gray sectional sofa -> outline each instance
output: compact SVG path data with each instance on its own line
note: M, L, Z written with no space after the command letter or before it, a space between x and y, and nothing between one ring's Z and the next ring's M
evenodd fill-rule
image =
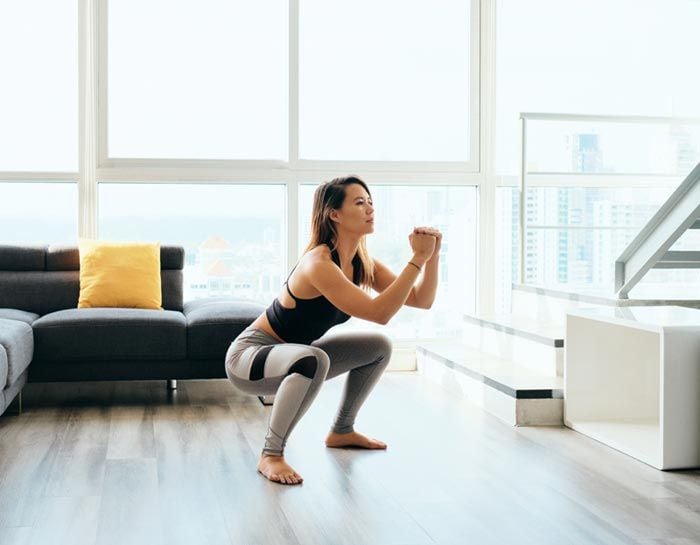
M224 359L229 343L265 309L262 305L233 298L208 298L183 303L183 280L184 248L177 246L161 246L162 311L120 308L77 308L79 293L79 255L77 247L57 246L0 246L0 415L12 403L27 382L102 380L160 380L225 378Z

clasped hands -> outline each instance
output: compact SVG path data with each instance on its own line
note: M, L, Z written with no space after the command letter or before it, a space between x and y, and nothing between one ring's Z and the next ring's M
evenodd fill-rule
M430 256L427 261L435 260L438 259L441 245L442 234L438 229L427 226L422 226L418 227L414 227L413 231L409 236L409 241L413 249L417 246L428 249L429 252L432 246L432 249L431 253L426 252L426 254Z

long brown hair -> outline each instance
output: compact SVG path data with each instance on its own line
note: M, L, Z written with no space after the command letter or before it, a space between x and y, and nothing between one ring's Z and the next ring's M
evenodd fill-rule
M330 218L331 209L341 209L346 196L345 186L352 184L359 184L371 195L366 183L356 176L346 176L333 179L318 186L315 191L313 205L311 223L311 237L304 253L321 244L328 244L334 251L337 246L337 231L334 223ZM374 280L374 264L368 253L366 246L366 236L363 236L360 241L358 250L352 261L357 265L355 274L359 281L359 285L367 291L372 287Z

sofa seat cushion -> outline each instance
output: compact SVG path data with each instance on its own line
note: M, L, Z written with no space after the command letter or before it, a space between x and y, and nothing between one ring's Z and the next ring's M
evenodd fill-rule
M223 362L227 350L234 339L258 317L266 309L261 304L230 297L215 297L185 302L184 311L187 321L187 335L188 357L192 359L219 359Z
M21 321L4 319L0 319L0 390L4 389L7 385L12 385L17 379L27 368L32 360L34 346L32 330L31 326Z
M39 315L34 313L16 309L6 308L0 308L0 319L7 319L25 322L30 325L37 319L39 318Z
M134 360L157 360L184 359L186 355L186 323L184 315L177 311L169 311L117 308L83 308L57 311L41 317L33 323L35 344L35 361Z

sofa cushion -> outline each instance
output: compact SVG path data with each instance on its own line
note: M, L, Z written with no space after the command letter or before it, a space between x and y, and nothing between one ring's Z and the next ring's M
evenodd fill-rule
M186 322L183 314L176 311L112 308L88 308L57 311L41 317L33 323L36 361L135 360L153 360L184 359L186 355Z
M17 379L26 369L32 360L34 343L33 342L32 327L24 322L14 320L0 319L0 345L3 349L0 353L0 390L6 386L14 383Z
M9 271L42 271L45 269L46 257L46 246L24 246L0 245L0 270Z
M217 297L190 301L184 304L184 311L187 321L187 335L188 357L192 359L223 359L232 341L264 311L265 307L257 303L229 297Z
M38 314L33 313L16 309L6 308L0 308L0 319L6 319L20 321L31 325L35 320L39 318Z
M80 268L79 249L75 246L55 245L51 245L47 248L46 255L46 271L78 271Z
M24 272L0 270L0 307L19 309L41 315L58 310L76 307L79 293L79 271L59 271L55 272L37 271L28 271Z

